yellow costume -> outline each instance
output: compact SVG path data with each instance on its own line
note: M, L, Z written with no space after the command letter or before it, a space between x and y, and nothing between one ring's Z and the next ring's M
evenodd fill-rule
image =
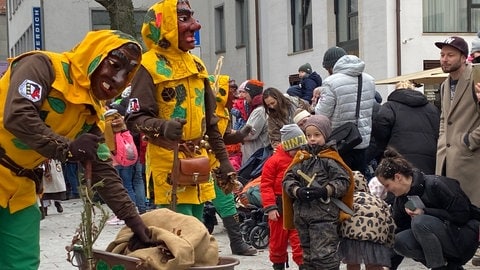
M0 125L0 144L5 150L7 155L23 168L30 169L38 167L47 157L64 161L68 150L68 142L81 134L86 132L95 125L103 127L102 115L104 105L91 95L89 77L111 50L118 48L127 43L137 42L120 32L107 30L103 31L90 32L72 51L63 53L55 53L43 51L37 51L24 54L14 59L10 59L11 65L0 81L0 102L5 105L4 110L0 110L0 121L4 124ZM35 184L30 178L17 176L4 166L0 166L0 174L5 181L0 181L0 207L6 208L8 205L12 214L36 203ZM53 82L47 82L37 79L26 80L18 86L17 82L10 82L10 76L15 67L18 60L40 53L47 56L54 71ZM33 129L42 131L22 139L15 137L5 126L6 113L13 113L21 108L7 100L7 96L13 92L18 92L26 99L30 100L36 107L38 114L34 115L28 123L17 123L15 128L17 132L25 130L25 134L32 133ZM46 126L44 127L39 121L43 121ZM97 113L92 115L92 109ZM130 79L134 76L132 72Z
M155 197L154 204L170 205L172 188L167 179L172 170L173 160L173 151L163 144L168 140L160 134L153 134L147 123L140 123L134 119L140 114L146 113L158 119L166 121L176 118L186 119L186 123L183 127L182 140L197 142L203 138L207 131L208 113L212 113L208 108L206 99L207 95L213 93L206 93L206 82L208 85L208 73L201 59L178 48L177 1L162 1L153 5L147 12L142 29L142 36L148 50L143 56L142 67L134 80L129 108L131 115L127 116L127 125L132 126L131 122L136 122L133 126L145 134L149 140L146 152L146 171L147 179L153 179L153 188ZM187 204L198 205L215 197L213 179L208 183L191 186L180 186L177 190L177 204ZM201 148L199 156L207 156L207 149ZM161 41L168 41L168 46L159 46ZM154 93L147 93L154 96L146 96L145 92L150 90ZM179 152L179 158L185 157L184 152ZM170 141L170 145L177 143Z

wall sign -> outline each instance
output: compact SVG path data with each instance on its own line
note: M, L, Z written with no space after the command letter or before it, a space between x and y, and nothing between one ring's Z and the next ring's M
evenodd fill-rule
M43 49L42 38L42 24L41 11L40 7L33 7L33 38L34 46L33 46L35 50L41 50Z

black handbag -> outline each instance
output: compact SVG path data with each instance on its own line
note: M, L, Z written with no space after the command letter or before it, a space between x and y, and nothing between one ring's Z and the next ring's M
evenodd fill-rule
M363 139L358 129L358 124L360 105L361 98L362 80L362 76L361 73L358 77L358 86L357 93L356 110L355 114L356 122L348 122L338 127L333 130L330 136L330 140L336 140L337 149L340 155L344 154L352 150L353 148L361 143Z

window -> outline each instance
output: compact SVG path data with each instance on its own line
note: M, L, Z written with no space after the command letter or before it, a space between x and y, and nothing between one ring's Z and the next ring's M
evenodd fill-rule
M223 4L222 6L216 7L215 10L215 47L216 53L222 53L226 51L226 47L225 28L224 7Z
M20 38L14 45L10 50L10 54L14 57L26 52L34 50L33 45L33 27L31 24Z
M426 32L440 33L445 32L477 32L480 21L480 0L459 0L455 1L447 0L423 0L423 31Z
M358 0L336 0L335 3L336 25L337 25L336 33L337 41L337 45L345 49L348 53L358 55Z
M293 52L297 52L313 48L312 25L312 9L310 0L290 0L291 10L291 21L293 37Z
M247 41L247 37L246 37L248 32L246 23L247 19L246 7L245 0L236 0L236 46L239 47L245 46Z

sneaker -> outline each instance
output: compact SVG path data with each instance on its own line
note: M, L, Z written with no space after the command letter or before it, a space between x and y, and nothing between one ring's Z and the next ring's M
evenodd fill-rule
M125 222L124 221L119 219L115 216L114 216L106 222L109 225L125 225Z

